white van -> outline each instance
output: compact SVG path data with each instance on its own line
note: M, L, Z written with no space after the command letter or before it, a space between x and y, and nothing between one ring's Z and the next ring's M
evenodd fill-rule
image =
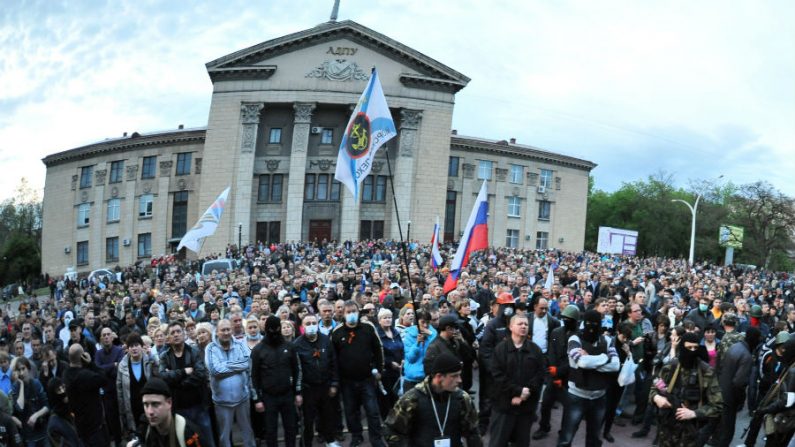
M213 271L217 271L218 274L222 273L227 274L231 271L237 268L237 264L235 260L226 258L221 259L209 260L203 264L201 272L202 276L209 276Z

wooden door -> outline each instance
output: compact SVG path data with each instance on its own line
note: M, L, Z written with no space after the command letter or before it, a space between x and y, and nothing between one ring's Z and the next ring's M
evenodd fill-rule
M308 239L311 241L331 240L331 220L310 220L309 227L309 235Z

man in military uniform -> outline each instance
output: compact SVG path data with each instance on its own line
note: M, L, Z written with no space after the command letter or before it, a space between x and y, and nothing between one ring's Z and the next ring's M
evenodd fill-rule
M763 354L761 362L761 368L756 402L761 402L780 376L787 366L783 362L782 357L784 353L784 345L790 338L790 334L785 331L780 331L776 336L774 343L773 349ZM745 438L745 447L754 447L763 421L763 417L753 417L750 423ZM751 380L758 380L754 376Z
M694 333L687 333L682 336L682 347L677 358L661 368L659 375L654 379L648 399L658 408L659 447L703 446L710 433L708 428L710 419L720 417L723 404L723 400L717 376L710 366L699 358L699 336Z
M407 391L398 401L388 415L385 422L387 444L392 447L423 446L433 446L435 441L441 441L441 445L456 447L463 446L462 439L466 440L466 447L482 447L482 441L478 432L478 414L470 395L460 389L462 365L461 361L449 352L442 352L434 361L430 368L429 374L421 384Z

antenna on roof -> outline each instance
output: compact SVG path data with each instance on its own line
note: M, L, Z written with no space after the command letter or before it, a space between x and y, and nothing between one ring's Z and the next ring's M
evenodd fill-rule
M337 20L339 8L340 0L335 0L333 8L330 17L329 22L336 22Z

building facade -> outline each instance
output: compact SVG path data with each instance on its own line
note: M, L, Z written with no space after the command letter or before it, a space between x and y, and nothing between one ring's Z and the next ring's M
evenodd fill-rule
M510 142L457 136L451 129L455 95L470 81L466 76L387 37L352 21L330 22L242 50L206 64L213 88L207 128L177 130L145 134L137 133L50 155L43 160L47 168L44 194L42 252L43 271L59 275L72 266L80 272L115 265L125 265L174 251L181 237L224 188L232 186L227 207L215 235L205 241L200 256L223 251L228 243L256 241L341 240L406 237L410 220L412 239L429 240L437 215L442 223L446 240L458 239L483 178L489 183L491 241L495 246L552 247L575 250L583 248L588 177L593 163ZM369 78L371 67L376 67L399 134L379 150L371 173L362 184L358 201L333 178L339 144L353 108Z

